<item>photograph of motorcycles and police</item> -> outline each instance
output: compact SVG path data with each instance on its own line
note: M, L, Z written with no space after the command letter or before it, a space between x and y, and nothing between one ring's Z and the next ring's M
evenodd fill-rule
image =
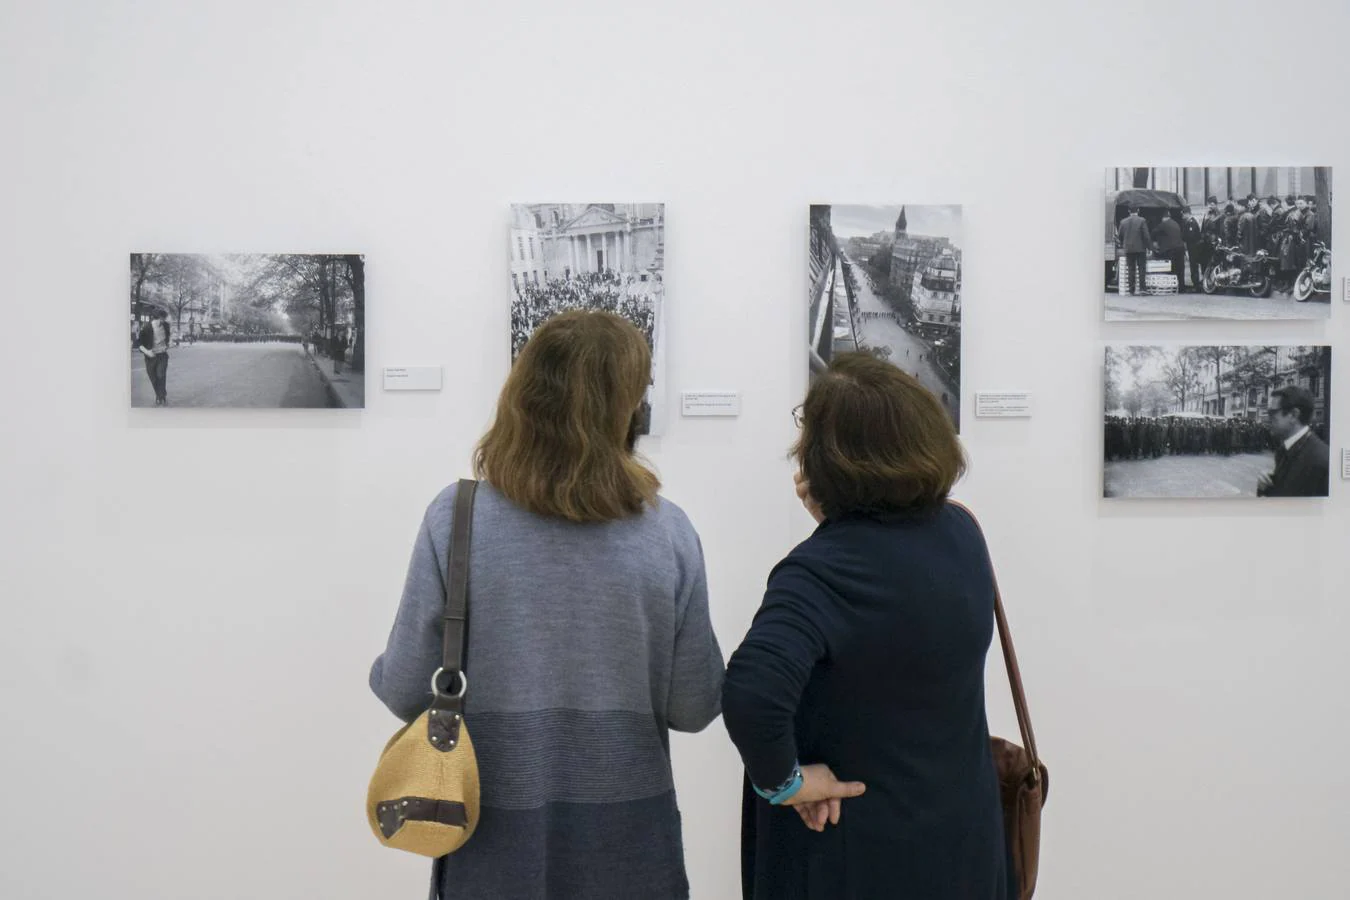
M1212 345L1202 346L1116 345L1105 349L1103 497L1112 498L1201 498L1322 497L1328 496L1331 392L1331 347L1327 345Z
M1208 319L1322 319L1331 316L1332 179L1330 167L1132 167L1105 170L1105 317L1106 321Z

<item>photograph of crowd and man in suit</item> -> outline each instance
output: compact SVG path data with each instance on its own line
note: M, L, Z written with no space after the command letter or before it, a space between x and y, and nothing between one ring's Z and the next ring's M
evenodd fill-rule
M960 432L961 312L963 249L961 205L814 205L810 206L808 328L810 373L824 372L835 352L864 350L910 373L940 401Z
M223 254L135 253L130 255L131 406L136 407L295 408L364 408L365 261L361 254Z
M576 309L601 310L617 314L639 327L652 350L652 377L647 396L637 417L636 430L639 435L661 434L665 413L665 338L663 325L665 217L662 203L513 204L510 240L511 280L511 352L513 361L537 326L561 312Z
M1108 346L1105 351L1104 496L1164 498L1243 497L1324 497L1328 496L1331 392L1331 346Z
M1331 315L1332 180L1330 167L1207 167L1161 168L1107 168L1105 203L1105 316L1107 320L1230 319L1321 319Z

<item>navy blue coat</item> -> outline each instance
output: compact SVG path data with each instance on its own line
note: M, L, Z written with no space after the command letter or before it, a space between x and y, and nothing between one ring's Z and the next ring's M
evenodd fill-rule
M754 783L768 789L787 779L794 761L828 764L840 779L865 782L865 795L844 801L841 823L816 834L789 808L771 806L745 786L742 834L743 893L747 900L1011 900L1010 873L985 709L984 668L994 629L992 576L983 537L968 514L952 505L933 513L850 515L826 522L772 570L764 600L745 639L729 663L723 694L724 721Z

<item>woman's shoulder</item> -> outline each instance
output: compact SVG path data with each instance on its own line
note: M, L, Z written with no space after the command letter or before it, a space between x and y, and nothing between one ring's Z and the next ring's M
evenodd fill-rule
M977 519L965 505L955 501L948 501L939 506L920 512L878 513L851 515L824 522L784 558L783 563L803 565L827 564L845 553L855 555L874 545L879 552L889 556L895 551L895 529L955 533L957 537L983 546L983 535Z
M698 533L691 520L682 507L663 495L659 495L653 505L645 510L640 519L659 530L671 543L678 555L696 555L701 553L701 543Z

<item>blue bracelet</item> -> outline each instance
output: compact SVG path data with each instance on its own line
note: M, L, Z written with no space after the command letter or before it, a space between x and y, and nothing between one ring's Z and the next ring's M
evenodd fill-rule
M802 771L799 763L795 762L790 777L772 791L765 791L756 786L752 785L757 795L768 801L772 805L781 805L796 795L801 788L804 780Z

